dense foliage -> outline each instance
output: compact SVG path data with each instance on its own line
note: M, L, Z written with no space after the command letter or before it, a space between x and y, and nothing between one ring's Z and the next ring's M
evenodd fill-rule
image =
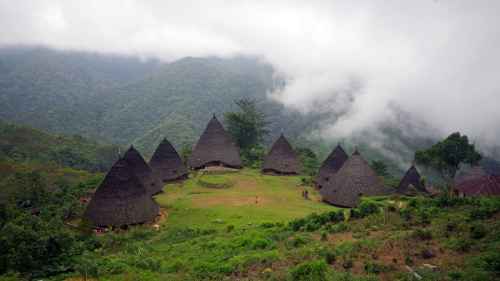
M258 167L262 161L265 151L263 147L264 138L269 134L268 126L270 125L265 115L258 107L258 105L255 100L245 98L235 101L239 111L227 112L224 115L224 122L226 125L228 132L230 133L240 149L242 160L245 166Z
M101 141L128 145L132 143L148 158L160 141L166 136L179 151L184 146L193 146L206 124L214 113L220 117L223 113L238 110L232 101L244 98L256 100L259 108L268 118L270 135L263 140L266 148L282 131L297 145L311 147L323 159L337 140L325 145L321 140L311 140L311 132L318 130L323 121L334 122L336 117L322 110L306 115L288 110L282 105L268 98L268 93L285 84L274 72L271 66L255 58L237 57L228 59L212 58L186 58L170 63L146 61L128 57L52 50L41 48L0 48L0 99L2 106L0 118L12 122L29 125L36 128L69 135L77 134ZM400 147L421 148L427 145L427 139L417 138L418 133L409 135L397 130L384 130L390 137L384 145L386 149L398 152L409 161L412 156ZM362 149L367 159L387 159L380 153L367 146ZM400 172L397 166L387 161L390 172ZM354 140L358 144L367 143L365 138Z
M95 142L76 135L72 136L53 135L31 128L3 122L0 119L0 161L12 161L17 163L26 162L34 162L44 164L53 163L59 166L92 171L106 171L118 157L119 147L112 145L106 145Z
M9 185L16 187L5 202L0 202L0 254L0 274L12 271L18 273L27 278L48 276L73 270L75 258L86 249L95 248L94 239L77 229L73 229L65 224L65 220L80 216L84 208L78 199L86 194L88 190L95 187L100 180L100 177L94 177L83 183L77 185L61 182L56 186L50 186L48 182L40 173L32 172L28 173L18 173L9 179Z
M445 139L438 142L429 148L415 152L415 159L417 163L434 168L440 172L445 179L453 179L461 164L468 164L473 165L478 163L481 159L481 155L476 150L474 144L470 143L468 138L466 135L462 135L458 132L452 134Z

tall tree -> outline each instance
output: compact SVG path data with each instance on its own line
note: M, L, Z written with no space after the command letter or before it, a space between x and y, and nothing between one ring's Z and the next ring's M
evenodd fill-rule
M373 160L371 164L372 169L376 172L378 176L385 177L386 177L389 175L387 170L387 166L383 161L379 160Z
M474 144L470 143L468 138L466 135L462 135L458 132L452 134L445 139L435 144L428 149L416 151L415 156L415 161L419 164L436 169L446 181L450 184L461 164L466 164L475 165L480 161L482 157L476 150Z
M261 111L258 108L255 100L245 98L235 101L235 103L238 107L239 111L229 112L225 113L224 117L228 132L230 133L242 151L243 157L250 159L255 158L251 155L253 151L260 151L261 145L264 138L269 132L267 128L269 123L266 119L266 115Z

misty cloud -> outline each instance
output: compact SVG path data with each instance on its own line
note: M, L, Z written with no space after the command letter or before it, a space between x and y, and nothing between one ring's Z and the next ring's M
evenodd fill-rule
M459 130L472 136L477 141L486 145L500 144L500 20L498 16L500 1L421 0L417 1L126 1L34 1L14 1L0 0L0 44L38 44L63 49L71 49L154 57L169 61L186 56L230 56L242 54L255 55L272 64L287 83L285 87L269 94L270 98L276 99L289 107L304 112L331 112L336 117L324 121L321 135L327 138L343 138L380 129L384 123L407 128L418 125L422 132L442 135ZM414 122L398 120L398 112L407 112ZM373 134L374 146L384 142L384 134Z

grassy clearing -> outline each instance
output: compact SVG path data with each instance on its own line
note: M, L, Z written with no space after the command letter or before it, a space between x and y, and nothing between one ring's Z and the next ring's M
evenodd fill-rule
M417 279L408 270L409 266L425 280L456 281L500 280L500 199L477 199L437 198L368 198L356 209L350 211L340 210L313 200L305 200L301 196L300 178L263 176L252 170L244 170L239 173L207 176L206 181L216 184L233 183L230 188L208 188L197 185L201 176L193 177L185 183L165 186L166 193L155 198L170 213L158 232L147 226L136 226L125 232L109 233L95 238L96 249L83 255L76 263L76 272L56 277L52 280L62 280L85 275L102 281L135 280L255 280L284 281L291 280L358 281L387 280L412 281ZM257 203L249 198L262 198ZM318 194L310 190L313 198Z
M336 208L320 202L317 191L310 187L300 186L300 176L281 177L261 175L260 171L245 169L237 173L194 175L188 180L182 183L169 184L164 189L165 193L158 195L155 199L170 214L164 225L168 227L184 227L215 228L226 227L231 224L236 227L269 222L285 222L292 219L302 217L314 212L319 213L336 209ZM305 189L309 190L310 200L305 200L300 194ZM214 188L209 187L199 182L212 184Z

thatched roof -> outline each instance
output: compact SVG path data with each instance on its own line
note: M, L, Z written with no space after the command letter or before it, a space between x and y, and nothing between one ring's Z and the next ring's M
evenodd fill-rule
M131 166L123 159L119 159L113 166L106 176L104 180L97 189L85 211L84 217L90 220L95 226L117 226L141 223L151 221L155 218L159 211L159 207L153 200L140 180L135 174Z
M123 158L130 166L133 170L135 174L142 183L147 190L149 194L153 195L158 193L162 191L163 185L159 179L154 175L152 170L138 151L132 146L131 146L124 155Z
M282 133L279 138L275 142L266 156L263 165L262 170L264 173L281 174L299 174L302 167L299 159L292 147Z
M234 168L241 168L242 164L239 153L239 149L230 136L225 130L221 124L214 115L207 126L194 148L188 162L189 166L194 169L200 169L209 166L215 166L222 165Z
M187 178L188 172L182 160L177 152L170 142L165 138L164 138L157 148L152 157L149 164L155 176L163 182L169 182L174 181L179 179L183 179Z
M459 170L455 176L454 181L455 184L459 184L465 181L467 181L483 177L488 175L487 171L481 166L480 165L476 165L471 167L470 166L466 167L463 167Z
M418 171L415 166L416 165L412 165L401 180L397 190L398 193L411 196L412 195L416 195L416 193L428 193L427 190L421 181L421 177Z
M455 188L459 193L468 196L500 196L500 176L490 175L478 177L463 181L456 185Z
M356 207L358 204L361 196L370 196L385 195L390 193L389 189L384 186L381 180L376 174L376 173L356 150L350 158L346 161L342 167L328 183L324 185L320 192L324 201L337 206L346 207Z
M322 164L319 170L317 177L315 178L315 182L318 188L321 188L324 184L332 179L334 175L343 165L348 158L348 156L339 143L336 147Z

